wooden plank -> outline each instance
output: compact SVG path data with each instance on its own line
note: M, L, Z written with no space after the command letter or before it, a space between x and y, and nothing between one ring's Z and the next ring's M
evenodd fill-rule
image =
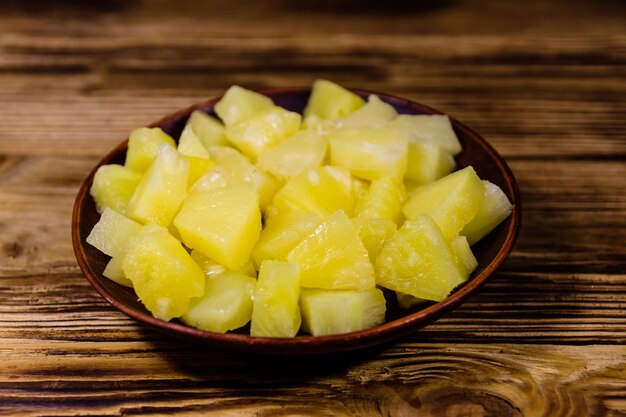
M577 22L579 30L590 34L618 32L623 28L623 4L619 0L605 1L598 5L579 0L568 2L565 8L562 1L549 0L528 5L509 1L481 3L479 8L473 2L396 3L360 2L349 0L339 3L326 0L301 2L296 5L279 0L272 0L261 3L219 0L210 2L189 1L172 7L165 2L125 1L74 5L67 7L47 3L35 4L12 2L3 5L2 17L7 23L7 28L23 30L32 33L98 33L108 28L118 34L138 32L157 37L163 36L173 27L183 27L185 31L177 33L234 33L255 34L304 32L317 34L329 32L365 34L372 32L399 33L499 33L503 36L527 30L530 37L538 31L571 32L572 21ZM39 26L32 26L33 19L39 22Z
M335 415L344 416L367 415L460 415L461 410L479 415L518 416L570 415L575 416L604 416L611 412L620 413L626 409L626 382L621 376L626 363L626 353L621 347L597 345L579 346L488 344L461 344L449 345L412 342L368 352L339 357L308 358L304 360L253 358L208 351L201 347L170 342L54 342L5 339L3 349L19 349L22 355L6 358L0 375L0 408L4 415L40 415L41 411L54 409L54 415L73 415L78 407L84 415L191 415L195 413L241 416L256 415ZM95 350L99 360L93 361Z
M626 241L626 123L626 38L623 0L538 2L482 1L383 2L347 0L286 2L190 1L176 3L136 1L76 2L5 2L0 6L0 290L0 415L194 415L237 416L267 415L408 416L626 416L626 257L622 242ZM353 354L297 360L244 357L177 341L134 322L108 305L81 275L73 256L69 234L71 208L78 186L98 159L134 129L180 108L220 94L233 83L252 88L309 84L319 77L411 98L449 113L483 134L508 160L519 181L523 197L523 230L513 253L491 281L461 307L426 328L393 344Z
M26 28L27 19L19 9L5 15L6 29L0 45L0 93L6 98L0 111L7 120L0 135L0 152L18 154L51 152L55 144L76 154L100 155L134 128L190 103L220 94L229 85L237 83L252 88L282 85L308 85L316 78L324 75L344 84L380 90L420 100L448 112L484 133L505 156L512 157L540 156L625 158L623 97L626 92L623 69L626 47L626 39L620 31L561 32L568 24L543 26L530 33L487 33L450 33L433 30L432 15L410 14L386 30L372 28L372 18L359 13L351 19L340 18L347 31L328 43L323 32L306 32L308 19L299 19L295 10L275 8L292 17L285 26L257 22L259 14L269 13L271 6L248 8L240 15L206 13L211 25L188 25L189 8L178 8L168 20L152 20L166 11L162 7L141 5L152 9L150 13L130 7L119 12L127 15L122 31L119 22L107 20L96 27L79 19L68 22L71 29L64 34L55 32L60 20L50 17L43 19L37 32ZM501 15L486 11L470 17L479 20L515 22L515 7L496 8ZM561 18L563 11L556 1L534 11L543 15L558 9ZM603 16L602 26L608 29L619 14ZM184 29L162 36L163 24ZM423 33L419 23L427 18L429 33ZM253 35L244 22L255 20ZM290 24L298 25L298 33L288 29ZM587 7L578 3L573 10ZM367 34L357 32L367 26ZM228 24L231 18L241 24ZM606 8L618 6L607 2Z
M396 92L401 95L411 97L447 112L480 132L508 159L531 158L592 158L622 160L626 159L626 140L623 135L626 107L607 102L586 100L584 105L571 100L494 97L473 98L478 92L467 92L463 95L437 92L425 93L418 87L406 91L420 91L415 93L406 93L399 87ZM37 90L36 94L23 94L20 87L0 101L3 128L0 132L0 153L12 155L52 155L61 153L68 155L101 156L126 137L132 129L143 126L176 110L218 95L224 91L225 86L220 89L209 87L199 87L196 96L154 96L151 88L124 91L125 96L107 95L87 96L78 91L75 96L68 97L45 89ZM60 85L80 91L82 82L88 83L88 77L49 77L47 79L63 81ZM15 77L8 77L5 81L0 75L0 86L17 83ZM445 79L440 85L441 91L450 87ZM29 79L20 79L24 87ZM311 83L311 78L299 84ZM572 120L565 125L561 120ZM245 81L239 84L248 85Z
M449 343L461 341L467 343L511 342L541 344L551 343L572 344L594 343L615 344L626 344L626 301L623 297L626 287L625 275L549 273L514 273L504 272L498 274L482 289L461 307L417 333L413 340ZM78 272L69 273L59 268L48 267L50 271L46 275L18 276L0 278L0 295L5 301L0 308L0 339L20 338L24 339L77 340L114 340L118 339L140 341L147 337L160 339L164 338L128 319L105 302Z

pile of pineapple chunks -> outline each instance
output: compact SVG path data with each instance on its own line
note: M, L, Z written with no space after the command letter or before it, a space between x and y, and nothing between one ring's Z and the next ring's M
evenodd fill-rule
M155 317L168 321L174 318L199 329L224 333L250 324L250 335L262 337L294 337L300 330L315 336L338 334L370 328L385 322L386 303L381 287L396 292L400 306L407 307L424 300L441 301L469 277L478 264L469 248L509 215L513 207L499 187L478 177L471 166L452 172L461 146L446 115L398 115L395 109L373 94L366 100L330 81L315 81L304 116L275 105L270 98L237 86L231 87L213 108L219 119L198 111L193 112L177 142L159 128L138 128L130 134L125 165L103 165L97 171L90 191L101 217L86 240L111 258L102 274L119 284L134 288L139 300Z

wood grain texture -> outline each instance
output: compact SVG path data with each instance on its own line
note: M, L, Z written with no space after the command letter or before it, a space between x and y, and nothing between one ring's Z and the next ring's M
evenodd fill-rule
M12 0L0 3L0 416L126 415L295 416L626 416L626 62L626 8L622 1L601 0L596 2L551 0L538 2L443 0L382 2L347 0L245 2L241 1L188 2L99 0L81 3L62 0L24 2ZM129 131L178 109L222 93L231 83L253 88L308 85L318 77L411 98L449 113L483 134L509 162L519 182L523 201L523 228L514 252L493 279L458 310L400 342L348 355L292 360L243 357L179 342L141 326L111 308L82 278L72 252L69 229L72 203L80 183L100 157L128 135Z
M21 358L11 362L11 370L17 377L9 380L0 376L1 399L22 410L25 415L38 415L44 407L54 407L54 415L74 415L76 403L85 412L92 415L161 415L181 412L185 416L201 412L210 415L281 415L396 416L487 415L508 416L567 415L604 416L612 404L622 400L626 394L626 384L618 379L626 361L623 349L613 346L577 346L489 344L444 344L409 343L349 356L295 361L282 359L274 361L240 358L164 341L74 342L70 351L66 343L49 342L43 354L41 343L7 339L6 348L19 348L22 352Z

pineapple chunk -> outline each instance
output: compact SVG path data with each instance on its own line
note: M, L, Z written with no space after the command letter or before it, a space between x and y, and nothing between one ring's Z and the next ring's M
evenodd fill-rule
M274 195L273 206L280 211L298 211L313 212L325 217L339 210L345 211L348 215L352 214L355 202L355 196L352 188L353 184L350 173L346 169L330 166L325 166L299 174L291 179Z
M355 198L355 202L357 202L365 196L369 189L370 185L370 181L362 180L357 178L353 178L352 182L353 194ZM355 208L356 211L356 205Z
M257 162L259 167L279 178L287 179L309 170L319 167L324 159L327 149L327 140L320 135L312 131L300 131L279 143L267 149L260 154Z
M317 114L311 113L303 118L301 126L302 130L314 132L324 137L336 130L338 126L339 120L329 120L320 118Z
M254 116L260 112L274 105L271 99L263 95L243 88L235 85L229 88L221 99L214 107L216 113L226 126L230 126L242 121L246 120Z
M177 149L181 154L206 159L210 159L209 153L207 149L201 142L199 138L193 132L187 125L183 131L181 135L179 140Z
M249 259L253 248L258 239L261 228L261 219L256 192L253 185L248 183L240 184L213 189L205 192L191 195L187 198L173 222L180 234L184 243L189 247L195 249L224 266L233 270L240 270Z
M229 172L224 168L218 165L216 165L197 180L189 189L189 195L201 193L217 188L220 188L229 185L233 185L244 182L242 181L230 181Z
M485 187L484 194L476 216L462 229L461 234L467 237L469 244L472 245L484 237L499 224L509 216L513 207L505 194L497 185L485 180L483 183Z
M383 126L397 117L397 113L393 106L384 102L377 95L369 95L367 103L346 117L342 119L337 120L336 125L339 128L344 128L348 127L353 128L377 128Z
M112 209L107 207L103 212L99 221L95 225L86 239L87 242L109 256L114 256L127 242L130 237L138 232L141 228L140 224L128 218L122 214Z
M124 258L126 254L127 250L126 251L127 246L125 245L117 251L115 255L111 258L105 267L102 275L120 285L132 288L133 286L132 282L125 277L122 266Z
M181 321L196 328L213 332L222 333L242 327L251 320L253 304L252 298L256 285L256 279L238 272L225 271L220 273L206 276L204 295L191 301L189 310L181 316Z
M178 147L178 152L184 156L188 160L189 164L188 187L192 186L196 181L212 168L215 164L210 158L209 153L205 147L200 141L198 137L190 130L189 124L183 131L179 140Z
M274 215L261 232L259 238L253 251L252 256L256 265L260 266L263 260L286 260L289 252L306 237L313 233L321 221L320 217L315 213L293 212L287 212Z
M332 165L348 168L354 176L370 180L374 180L383 176L390 176L399 181L403 178L406 170L408 158L408 145L407 136L399 134L396 130L383 128L375 129L354 129L337 130L329 135L330 155Z
M395 224L400 225L403 219L403 215L401 211L405 196L404 185L388 176L384 176L372 182L367 192L357 201L354 213L357 217L376 218L384 218L392 220Z
M125 166L130 169L140 172L144 172L149 167L156 156L158 150L162 145L167 144L174 148L176 147L175 140L159 128L144 128L134 129L129 136L128 147L126 155Z
M224 127L220 121L213 117L199 110L195 110L190 116L181 136L190 135L195 135L207 150L210 146L229 146L231 145L226 138Z
M356 217L351 220L365 248L367 249L370 260L373 264L381 251L384 244L396 231L396 224L391 220L387 218L378 218Z
M408 134L409 142L413 143L420 142L432 143L442 147L454 156L461 152L462 148L449 119L448 115L399 115L391 124L393 128Z
M304 116L308 116L314 114L323 119L335 119L346 116L359 108L366 103L361 97L334 83L326 80L316 80L313 85L311 94L307 105L304 111Z
M211 160L192 156L187 155L183 155L187 160L189 164L189 171L187 185L188 190L202 177L207 173L215 166L215 162Z
M205 279L201 269L193 260L179 241L169 234L166 228L152 224L145 226L134 236L129 239L122 265L123 273L132 283L137 295L146 307L155 317L167 321L175 317L179 317L189 309L190 299L201 296L204 292Z
M405 178L416 185L424 185L435 181L451 173L455 165L454 157L441 146L432 143L424 142L409 142L408 147L408 163Z
M247 158L234 148L216 146L210 148L210 152L217 164L215 168L208 172L195 183L190 190L191 193L201 192L227 185L233 185L248 182L254 184L259 198L259 206L263 211L283 184L278 179L251 164Z
M416 190L404 206L403 211L407 219L414 219L421 214L429 214L441 230L446 239L451 239L457 236L464 226L472 220L478 212L484 193L484 186L472 167L468 166L430 184L424 186Z
M298 265L293 263L274 261L264 261L261 266L257 284L253 299L253 307L250 334L254 336L265 337L292 337L296 335L301 324L301 316L298 302L300 293L300 271Z
M128 205L126 211L127 215L133 219L143 223L152 223L167 227L179 208L186 194L189 170L189 163L182 155L169 145L161 145L153 162L143 176Z
M301 269L301 286L311 288L338 289L369 289L375 286L374 270L369 258L368 253L363 245L355 228L344 212L338 211L330 216L311 234L290 251L287 257L288 261L299 264Z
M256 277L256 271L257 272L251 259L246 262L239 271L233 271L219 264L197 250L193 249L190 253L192 259L201 267L206 277L227 272L237 272L252 277Z
M437 301L443 300L457 286L468 278L457 264L454 252L433 220L427 214L419 214L414 219L405 221L403 225L384 245L375 263L377 279L377 284L389 289L423 299Z
M382 291L376 288L366 290L336 290L302 289L300 297L300 306L303 318L302 325L303 330L314 336L322 336L345 333L367 329L383 323L385 319L386 303Z
M115 164L100 166L94 176L90 192L96 203L97 210L101 213L105 207L109 207L119 212L124 212L137 186L141 179L141 174L127 168L127 167Z
M254 162L265 149L277 144L287 137L296 133L300 127L301 119L301 115L295 112L289 111L277 106L273 106L262 111L250 118L244 120L236 124L231 125L226 128L226 136L237 148Z
M471 250L470 246L466 237L464 236L458 236L450 241L450 245L455 257L455 261L458 267L464 272L466 277L469 277L473 271L477 268L478 264L476 259Z

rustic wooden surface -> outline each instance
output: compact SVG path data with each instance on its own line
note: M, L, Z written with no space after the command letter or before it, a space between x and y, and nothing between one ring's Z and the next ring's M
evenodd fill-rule
M299 416L626 416L626 6L623 0L573 1L340 1L167 1L99 0L90 2L13 0L0 2L0 416L122 415ZM512 256L489 284L457 311L400 342L355 354L297 361L244 357L172 340L126 318L106 303L81 275L72 252L69 229L72 203L80 183L97 160L133 129L180 108L219 94L232 83L251 88L309 84L320 76L345 84L407 96L447 112L479 131L507 158L519 181L524 201L523 230Z

